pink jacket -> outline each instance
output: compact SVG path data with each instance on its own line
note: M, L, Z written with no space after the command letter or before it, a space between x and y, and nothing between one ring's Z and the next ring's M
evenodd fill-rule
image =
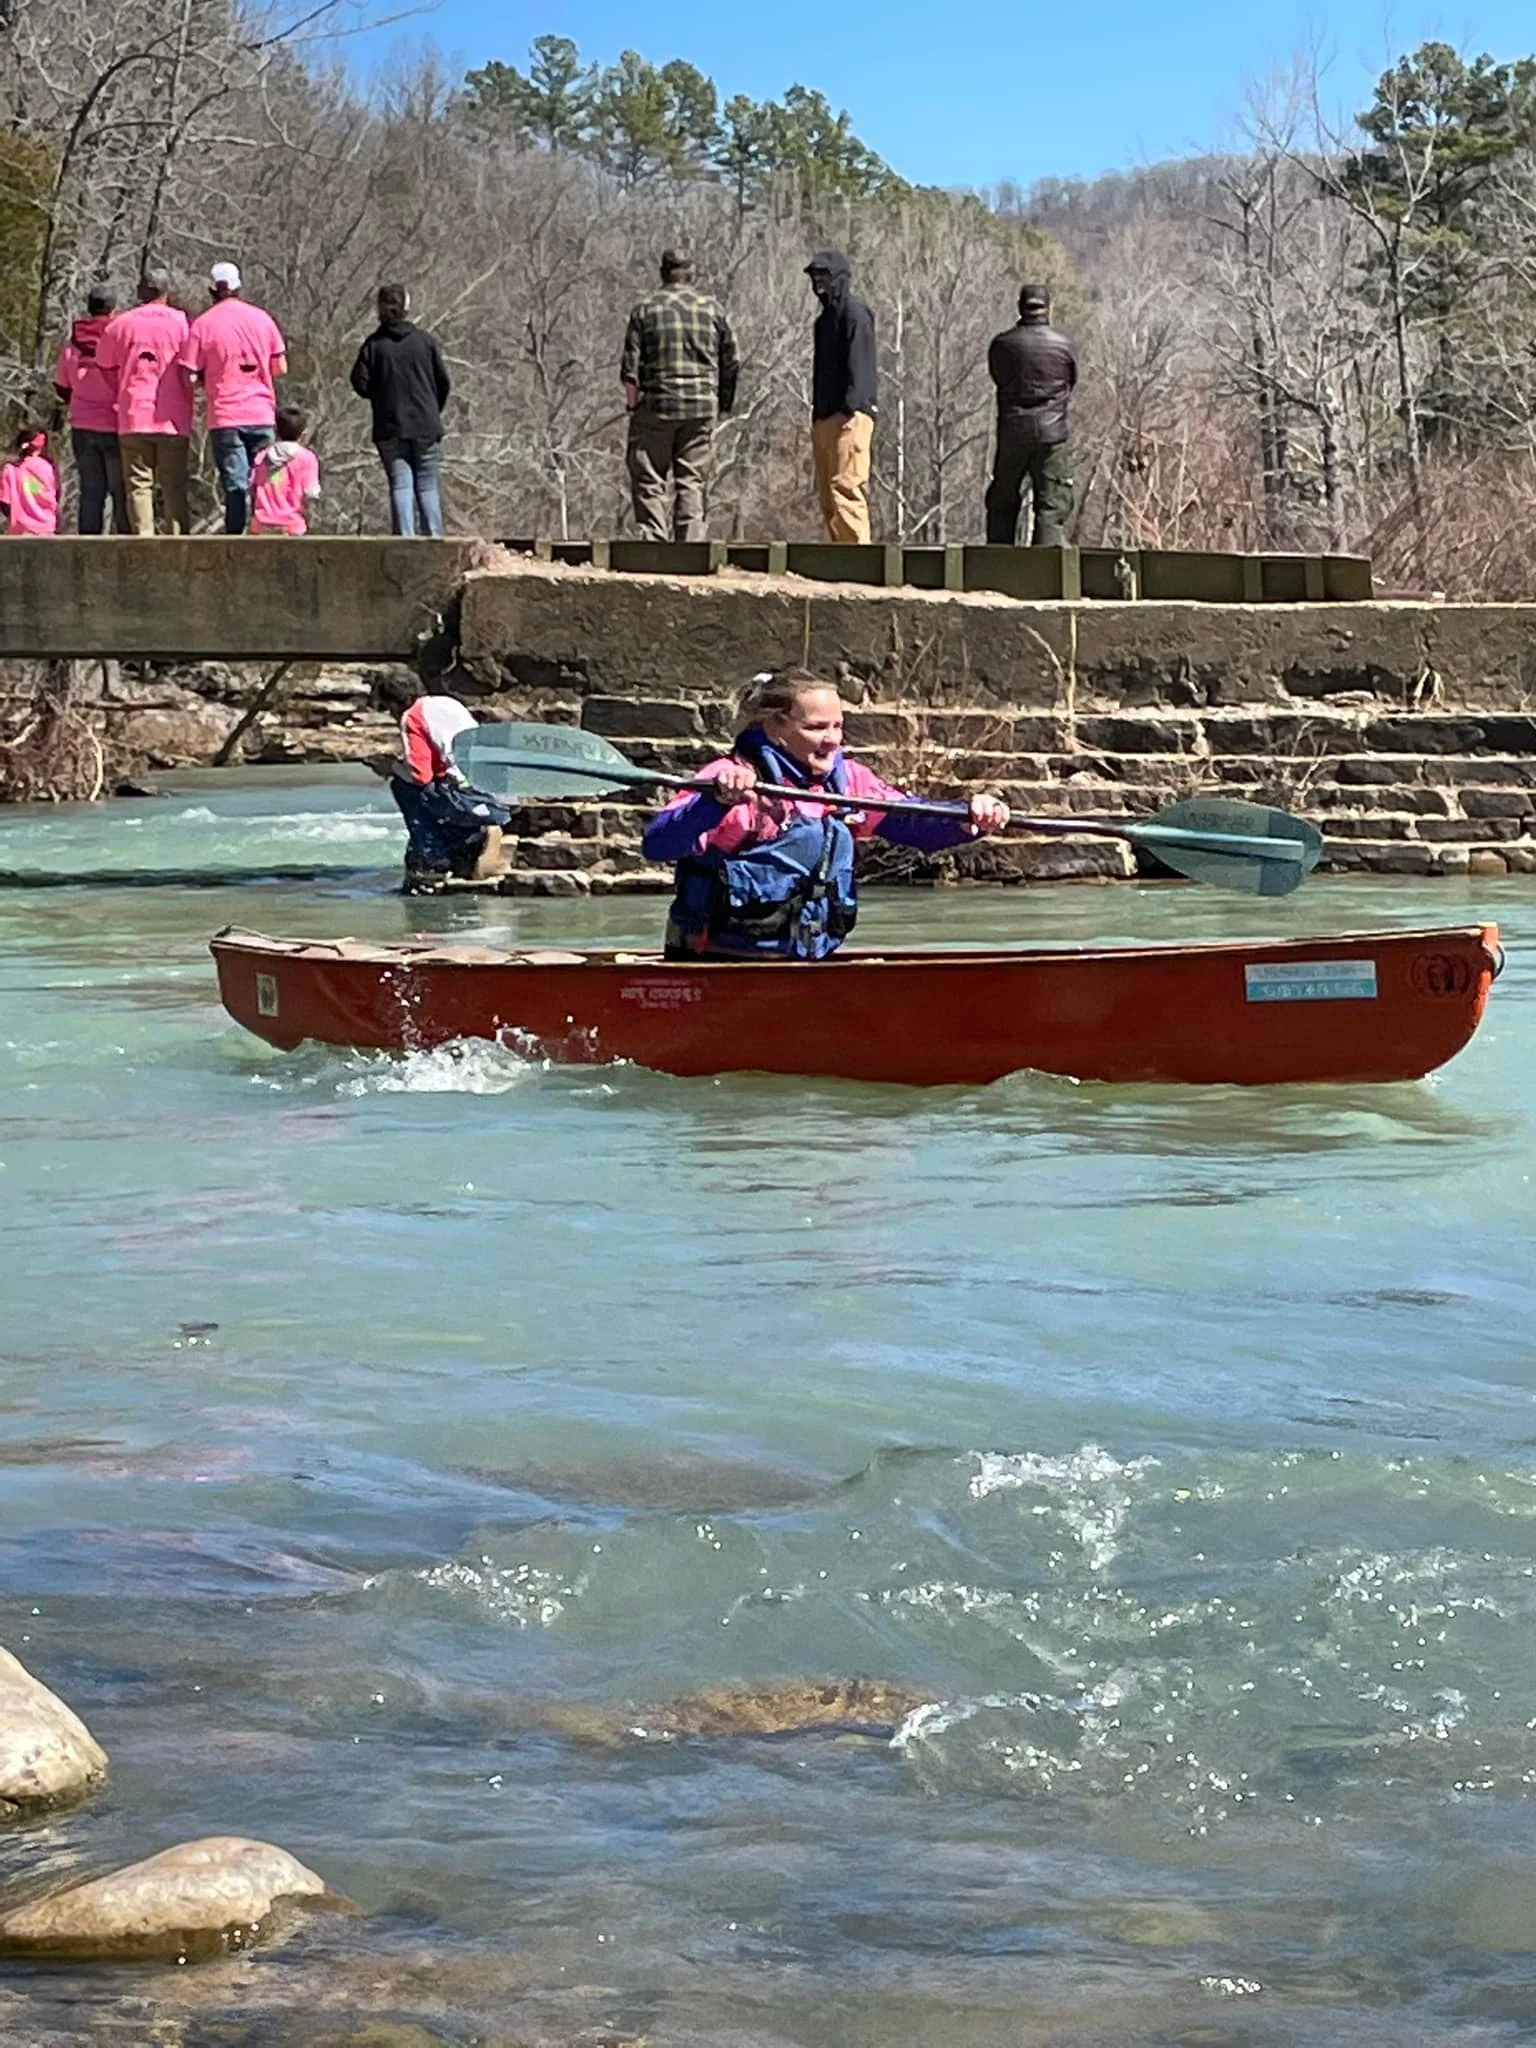
M794 816L801 815L820 822L830 815L824 806L798 801L788 789L766 795L760 783L758 797L726 807L716 821L693 833L685 846L675 844L685 823L680 813L690 813L686 822L696 826L721 809L716 800L691 791L681 792L655 814L647 830L666 845L662 858L678 858L713 848L725 854L774 838ZM879 802L899 801L904 793L885 782L863 763L843 756L844 794ZM857 841L878 834L884 815L879 809L837 813ZM733 757L720 757L697 771L697 778L712 780Z
M261 451L253 467L253 524L257 526L301 537L307 530L305 513L309 502L320 495L318 460L313 451L300 443L277 441Z
M61 351L55 366L53 379L56 389L68 396L70 425L80 430L117 433L114 377L100 359L100 345L110 322L110 315L87 315L73 322L70 338Z
M34 453L0 467L0 507L8 516L8 533L12 536L54 535L57 530L59 498L58 476L53 464L45 454Z
M652 816L643 833L643 847L649 859L674 861L713 850L728 855L772 839L799 814L820 821L829 815L823 807L797 800L788 785L798 776L804 783L805 771L769 744L761 728L750 728L735 744L748 750L729 758L749 761L765 752L777 759L781 782L767 797L761 776L755 798L725 807L709 792L681 792ZM833 772L841 771L844 794L871 801L872 809L836 813L856 841L878 836L888 842L931 853L962 845L975 838L975 830L963 810L953 817L879 808L884 804L900 804L904 795L860 762L840 753ZM712 780L727 762L721 757L697 772L701 778Z
M275 422L275 379L286 372L285 340L267 312L235 296L214 302L192 322L180 359L185 367L202 375L205 388L206 422L209 428L269 426Z
M193 415L192 385L179 359L190 325L186 313L168 304L153 301L124 311L112 319L99 347L98 363L115 378L116 423L119 434L172 435L185 437L191 434Z

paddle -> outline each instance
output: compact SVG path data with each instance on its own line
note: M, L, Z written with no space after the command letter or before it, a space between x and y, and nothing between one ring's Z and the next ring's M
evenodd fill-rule
M1233 799L1196 797L1178 803L1145 821L1086 817L1014 817L1012 821L1035 834L1110 836L1144 848L1166 866L1191 879L1253 895L1278 896L1294 891L1315 866L1323 848L1318 828L1284 811ZM557 799L632 788L711 789L710 781L636 767L601 736L575 727L511 722L477 726L459 735L452 746L457 763L478 787L503 800ZM967 804L906 799L877 808L960 820L969 815ZM877 809L866 799L795 790L795 801L816 803L834 811Z

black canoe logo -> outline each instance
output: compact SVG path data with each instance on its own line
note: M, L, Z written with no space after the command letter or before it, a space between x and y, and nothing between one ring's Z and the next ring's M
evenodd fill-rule
M1457 955L1438 953L1417 956L1411 965L1411 978L1413 986L1419 993L1430 996L1451 998L1464 996L1470 991L1473 979L1471 966L1465 958Z

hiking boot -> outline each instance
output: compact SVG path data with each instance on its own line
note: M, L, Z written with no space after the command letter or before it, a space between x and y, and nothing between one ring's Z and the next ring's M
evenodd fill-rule
M402 895L420 895L442 893L449 878L449 870L429 865L414 849L408 848L405 856Z

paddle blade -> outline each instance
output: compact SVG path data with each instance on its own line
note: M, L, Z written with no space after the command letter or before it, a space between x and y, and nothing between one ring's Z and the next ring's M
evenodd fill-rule
M656 776L636 768L601 736L575 727L526 722L501 722L473 727L456 736L453 745L454 759L472 784L488 794L511 800L591 796L622 787L654 785Z
M1251 895L1271 897L1292 893L1315 867L1323 850L1322 832L1308 821L1278 809L1234 799L1195 797L1170 807L1143 825L1130 825L1126 834L1133 844L1144 845L1162 864L1193 880Z

